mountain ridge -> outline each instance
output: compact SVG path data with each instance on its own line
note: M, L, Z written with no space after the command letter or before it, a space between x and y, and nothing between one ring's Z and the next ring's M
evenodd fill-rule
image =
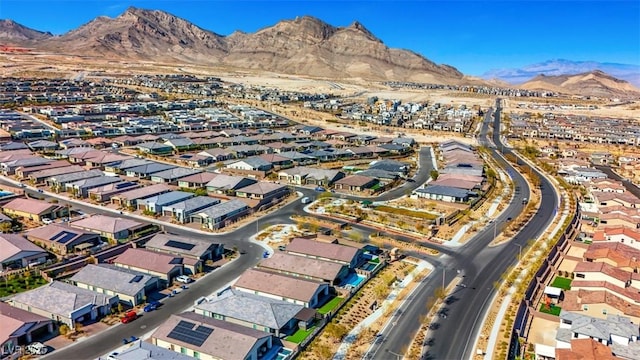
M227 67L330 79L359 79L379 81L403 81L460 85L502 86L510 71L520 75L530 72L535 74L522 80L522 86L530 89L558 91L570 94L582 94L578 82L586 81L587 96L603 96L608 92L615 96L622 94L635 94L638 90L604 73L578 76L570 79L567 74L559 74L560 65L575 63L567 60L557 60L530 67L527 71L503 70L488 80L463 74L452 65L437 64L415 51L388 47L358 20L346 26L333 26L316 17L307 15L283 20L250 33L238 30L229 35L221 35L164 11L130 7L116 17L100 16L61 35L54 35L29 28L9 20L0 21L0 44L15 43L40 51L79 56L86 58L97 57L110 61L154 61L172 64L192 64ZM535 78L544 69L546 74L565 78Z
M606 97L617 96L624 97L640 95L640 90L627 81L619 79L601 70L595 70L578 74L562 75L550 75L540 74L519 86L529 90L551 90L576 95L599 97Z

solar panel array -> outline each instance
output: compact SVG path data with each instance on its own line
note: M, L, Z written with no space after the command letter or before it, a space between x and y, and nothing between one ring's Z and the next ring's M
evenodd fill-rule
M188 251L192 250L195 246L195 244L191 244L175 240L170 240L164 245L166 246L175 248Z
M196 346L202 346L202 345L212 333L214 329L207 327L201 325L194 329L195 324L187 321L181 320L167 336L167 337L186 343Z
M67 243L68 242L77 236L77 234L66 231L62 231L51 238L51 241L57 242L63 244Z

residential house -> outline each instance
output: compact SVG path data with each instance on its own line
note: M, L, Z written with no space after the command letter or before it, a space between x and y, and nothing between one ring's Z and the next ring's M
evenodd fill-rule
M595 318L578 313L561 310L559 317L560 319L560 325L556 336L557 346L561 348L570 348L571 339L592 339L604 345L617 345L628 346L629 344L637 341L640 334L639 325L631 322L629 318L619 315L607 315L607 319L601 319Z
M137 204L138 200L141 200L172 191L167 185L163 184L154 184L156 185L147 186L135 189L128 191L112 196L111 201L112 204L118 205L121 207L133 208L137 208Z
M355 269L363 259L363 253L361 249L332 242L326 242L305 238L294 238L286 247L285 251L289 254L338 263L349 267L349 269Z
M366 190L374 188L379 182L379 180L371 177L360 175L349 175L334 182L334 188L337 190L345 190L355 192L362 192Z
M177 191L172 191L138 200L137 205L139 210L146 211L154 214L158 214L162 213L163 207L175 204L195 196L194 193L189 192Z
M257 183L246 186L236 190L236 196L240 198L256 199L260 201L259 206L263 205L276 200L286 197L290 192L289 188L284 185L268 182L257 182Z
M206 196L195 196L179 202L162 207L162 216L169 216L181 223L185 223L190 221L190 216L195 213L220 203L220 200Z
M105 164L104 171L107 174L112 174L117 175L126 174L126 170L132 168L153 163L153 161L147 159L133 158L134 159L129 159L118 161L112 162L114 163Z
M220 174L206 184L206 188L208 192L220 194L235 194L235 190L257 183L257 180L243 177L239 176L234 176L228 175Z
M113 196L132 190L137 189L142 187L141 183L126 181L121 181L114 183L108 184L94 188L90 189L88 192L88 197L93 200L100 202L109 202Z
M133 360L137 359L154 360L193 360L193 357L181 354L171 350L171 349L161 347L145 341L140 340L129 344L125 349L120 351L111 353L109 356L109 360Z
M64 166L66 167L52 168L43 170L39 170L28 175L29 180L34 184L41 184L45 182L48 178L57 176L58 175L69 174L81 172L86 171L83 167L79 165Z
M99 293L85 289L80 288L73 285L57 281L53 281L36 289L20 293L11 298L8 303L13 306L61 323L65 324L71 328L75 328L76 323L90 323L98 319L111 313L111 308L115 306L118 301L118 297Z
M124 218L113 217L102 215L94 215L70 222L70 226L96 233L105 238L112 241L117 241L126 240L130 237L148 228L150 225Z
M226 168L239 170L250 171L261 171L265 172L270 170L273 168L273 164L257 156L229 162L226 166Z
M473 197L477 196L476 193L460 188L429 184L426 187L417 189L414 192L415 196L432 200L448 202L455 202L466 203Z
M32 220L38 222L42 221L42 218L55 219L68 216L68 208L60 205L47 202L40 200L29 198L16 198L7 203L2 206L2 211L7 215Z
M213 206L191 215L191 222L200 223L203 228L214 230L224 227L228 223L234 221L240 217L245 216L248 212L250 210L246 203L238 199L234 199Z
M311 185L328 187L337 181L345 177L345 173L338 170L322 169L299 166L301 167L298 167L282 170L278 172L278 179L281 181L285 181L288 183L298 185Z
M258 156L260 158L271 164L272 164L273 167L281 168L280 169L284 168L288 168L294 166L293 160L292 159L275 154L263 154Z
M180 167L176 167L170 169L154 173L151 176L151 181L153 182L174 185L178 184L179 179L196 174L200 173L203 171L188 168Z
M181 178L178 181L178 187L186 189L204 189L207 183L214 179L218 174L210 172L202 172Z
M147 142L141 143L136 145L137 149L142 152L153 155L167 155L171 154L174 150L172 146L165 144L153 141Z
M31 157L22 158L22 157L14 160L4 161L0 161L0 168L5 176L14 175L17 169L21 168L25 168L38 167L52 163L55 160L47 159L35 156L29 156Z
M153 162L153 163L146 164L126 169L126 176L131 177L135 177L141 179L148 179L154 174L163 171L175 168L178 166L161 163L157 163Z
M163 285L171 284L174 278L183 274L183 258L176 256L151 250L136 248L130 248L118 256L112 263L116 266L140 272L157 277L163 281Z
M146 249L168 254L183 257L184 270L194 274L203 270L203 263L209 260L216 260L222 257L224 250L223 244L201 239L181 236L165 233L160 233L148 240L145 244Z
M175 138L173 139L165 140L164 145L170 146L173 150L178 151L187 151L196 147L197 147L197 144L192 140L188 138Z
M328 300L329 294L329 285L324 282L319 282L281 274L273 272L263 271L256 269L248 269L240 276L233 286L234 289L263 296L281 300L311 308L317 308L321 306Z
M5 302L0 302L0 324L2 324L2 328L0 328L0 359L10 358L9 356L18 354L19 347L29 344L43 337L53 333L54 327L52 320L36 314L11 306Z
M299 256L287 253L277 252L270 257L261 261L257 266L258 269L276 272L311 280L325 282L335 286L339 285L349 272L349 266L336 262L317 259L304 256Z
M45 248L49 249L58 254L63 255L88 248L97 245L101 242L98 234L70 227L65 224L54 223L38 228L31 229L25 233L26 238L33 242L42 244Z
M210 149L202 151L196 154L202 156L211 157L214 161L215 162L219 162L229 160L235 157L234 152L227 149L221 148L213 148L215 149Z
M593 236L593 243L605 243L613 242L622 243L631 247L637 250L640 250L640 230L635 229L621 226L615 227L605 227L604 229L600 229L596 230Z
M45 181L47 185L51 187L55 191L65 191L66 187L66 184L82 180L87 179L98 177L103 177L104 173L98 169L94 169L90 170L58 175L50 177Z
M385 160L374 161L369 165L369 169L373 169L384 170L390 172L395 173L401 176L407 174L410 168L409 164L402 162L394 160L385 159Z
M56 169L65 167L69 167L71 165L68 161L64 160L57 160L59 161L54 161L50 163L39 166L28 167L24 168L20 167L15 170L15 174L16 178L21 179L27 179L29 176L31 174L39 171L51 169Z
M203 316L216 319L272 334L277 337L295 332L298 324L296 316L305 306L295 304L279 299L275 299L232 289L228 289L211 298L203 298L196 303L194 312Z
M48 254L45 250L37 246L18 234L0 234L0 271L12 270L29 267L32 264L40 264L45 262Z
M71 277L70 281L78 287L111 296L117 296L120 302L124 303L130 306L136 306L145 302L146 296L158 287L158 278L150 275L121 267L108 264L88 264Z
M155 345L195 358L208 359L233 360L241 359L246 360L271 360L282 346L281 341L269 333L245 327L241 325L207 317L191 312L187 312L177 315L172 315L151 334L151 342Z
M100 176L98 177L90 178L77 181L65 184L65 188L67 192L69 192L74 196L81 198L88 198L90 190L96 188L111 184L122 182L120 178L116 177L104 176Z

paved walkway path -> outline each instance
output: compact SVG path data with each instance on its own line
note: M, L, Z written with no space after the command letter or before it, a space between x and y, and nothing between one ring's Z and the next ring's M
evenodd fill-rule
M433 269L433 266L429 263L425 261L420 261L415 269L409 274L397 285L394 288L384 301L380 307L356 326L346 335L333 359L336 360L341 360L345 358L348 350L358 337L362 330L369 327L381 317L398 297L399 293L411 283L415 276L426 269ZM398 315L395 311L389 321L390 321ZM401 300L398 307L400 307L407 300Z

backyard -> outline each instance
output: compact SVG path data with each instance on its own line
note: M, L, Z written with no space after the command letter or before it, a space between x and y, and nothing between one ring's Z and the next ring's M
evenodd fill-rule
M310 335L316 328L315 324L314 326L313 326L306 330L302 329L298 329L295 333L285 338L286 341L292 342L298 344L300 343Z
M336 308L344 299L345 298L340 297L336 297L331 300L318 309L318 312L323 315L324 315L330 312Z
M570 290L571 288L571 284L572 280L568 278L560 277L556 277L551 284L551 286L565 290Z
M33 276L31 275L27 276L23 276L9 275L0 280L0 297L3 297L22 292L36 288L47 283L45 279L40 276Z
M539 310L540 312L550 314L555 316L559 316L562 309L562 308L558 306L553 304L549 304L549 305L542 303Z

